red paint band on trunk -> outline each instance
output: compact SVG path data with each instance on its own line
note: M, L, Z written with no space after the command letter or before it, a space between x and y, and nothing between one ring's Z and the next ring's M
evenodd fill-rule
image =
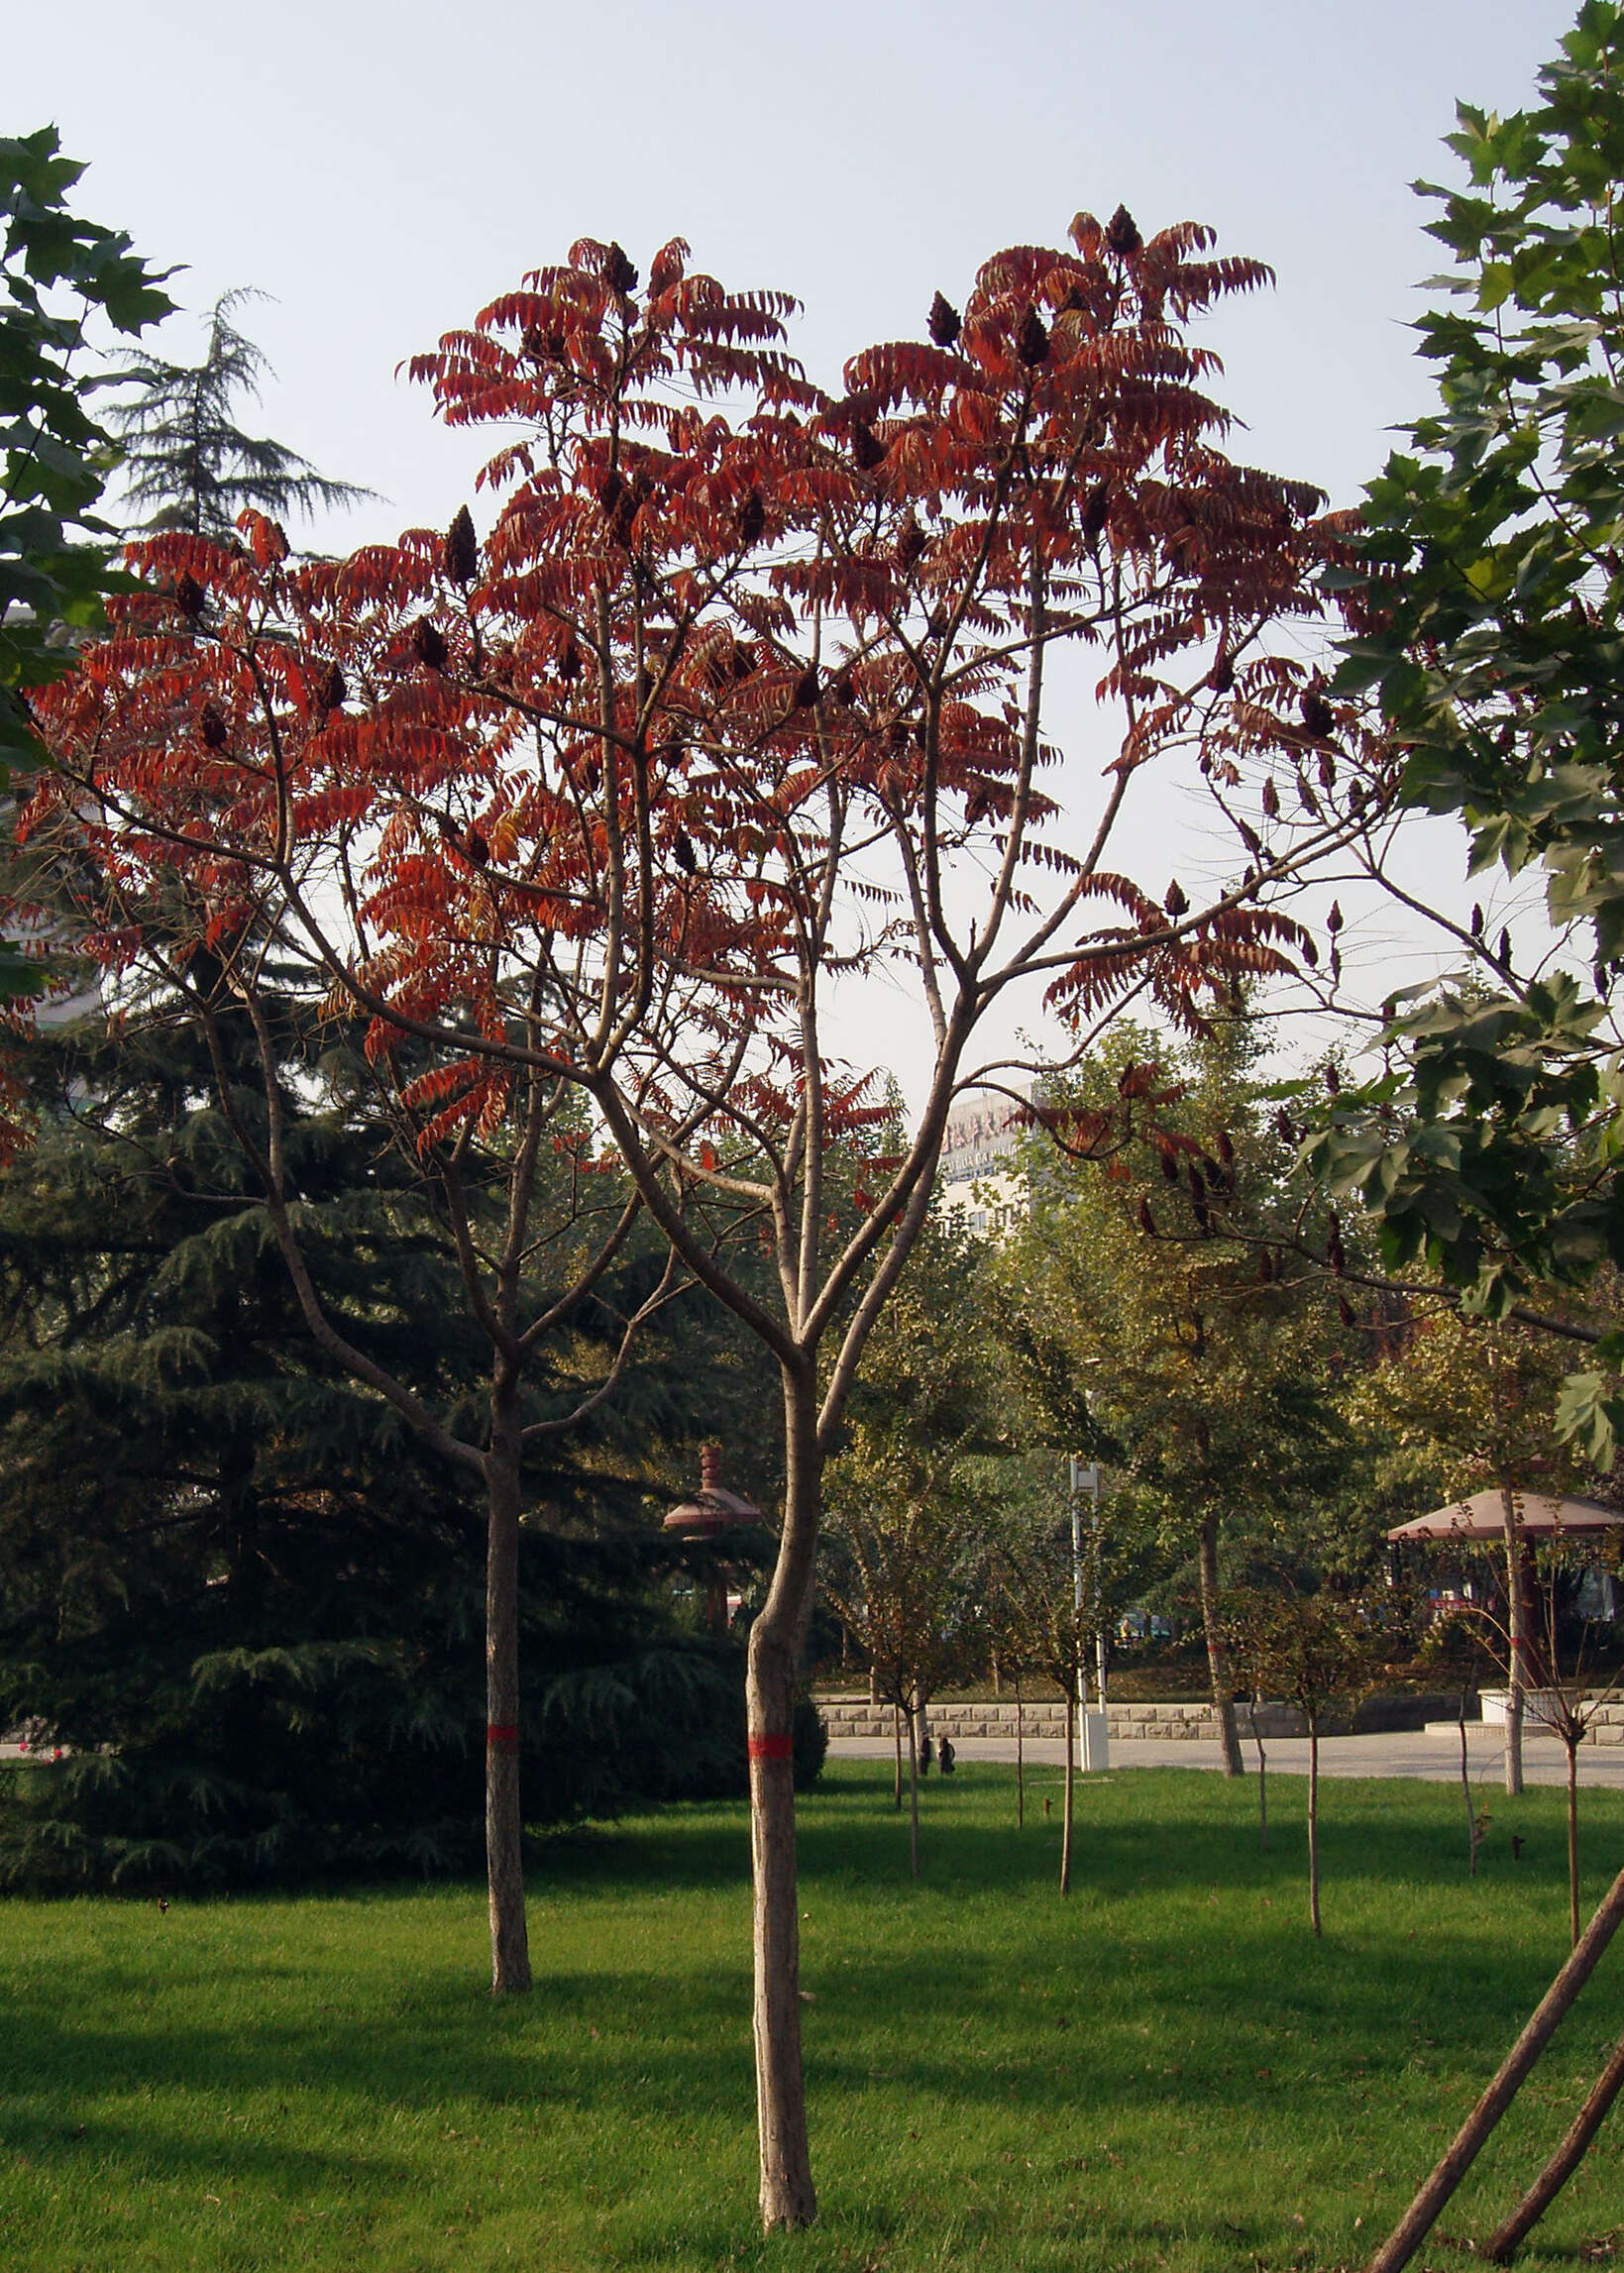
M519 1727L515 1724L487 1724L487 1745L498 1746L516 1746L519 1738Z
M771 1734L760 1736L751 1736L748 1740L748 1754L751 1759L776 1760L787 1760L793 1758L793 1738L788 1734Z

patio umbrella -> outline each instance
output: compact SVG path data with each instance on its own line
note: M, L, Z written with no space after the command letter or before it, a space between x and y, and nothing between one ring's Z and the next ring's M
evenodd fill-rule
M1394 1543L1445 1539L1461 1541L1503 1541L1506 1531L1503 1497L1499 1488L1489 1488L1389 1529L1387 1539ZM1513 1492L1518 1528L1526 1538L1549 1538L1559 1534L1624 1529L1624 1511L1591 1500L1545 1495L1517 1490Z

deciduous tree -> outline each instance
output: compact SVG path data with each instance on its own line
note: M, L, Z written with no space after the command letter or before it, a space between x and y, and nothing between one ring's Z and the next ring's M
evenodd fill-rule
M29 695L69 668L73 641L101 622L102 600L114 581L111 527L98 515L111 454L109 436L93 415L90 396L102 379L90 364L89 332L98 321L132 339L172 309L160 277L134 254L128 236L75 216L67 202L85 167L62 157L55 131L48 127L30 136L0 140L0 788L14 769L31 772L43 754L30 717ZM15 938L0 944L0 994L32 994L40 983Z
M240 549L167 536L141 550L148 585L104 658L54 705L53 742L79 824L109 868L183 873L200 924L229 931L268 879L336 986L370 1013L380 1058L404 1036L435 1051L434 1136L496 1124L540 1080L582 1088L682 1262L758 1338L782 1376L786 1497L778 1567L749 1645L762 2217L797 2225L814 2213L802 2088L790 1705L812 1585L823 1472L867 1343L924 1227L943 1128L986 1014L1026 984L1088 1034L1136 989L1177 1011L1286 961L1300 932L1275 903L1318 853L1357 832L1386 781L1346 766L1288 819L1274 781L1329 753L1339 713L1275 637L1317 606L1313 577L1342 539L1312 489L1232 461L1191 318L1267 275L1185 223L1146 238L1124 210L1106 225L1079 215L1068 248L1016 247L983 265L961 313L938 294L924 339L865 350L834 393L811 385L787 350L785 294L729 292L667 244L643 280L621 247L584 240L414 364L450 422L509 428L485 478L498 510L483 544L469 515L336 565L291 569L275 527L248 515ZM883 1106L864 1067L838 1063L827 1031L832 991L886 971L902 972L921 1003L930 1064L914 1133L858 1191L855 1228L830 1224L829 1148ZM1174 883L1149 893L1111 866L1122 813L1185 757L1237 830L1236 875L1198 906ZM1099 793L1065 844L1040 782L1051 759L1050 657L1063 642L1094 651L1117 727ZM764 1293L685 1202L698 1192L756 1226L771 1264Z
M1003 1257L1013 1312L1052 1353L1049 1369L1078 1401L1077 1442L1086 1416L1114 1440L1112 1497L1118 1523L1149 1531L1173 1564L1194 1564L1215 1709L1221 1720L1227 1773L1242 1774L1233 1672L1223 1613L1221 1549L1296 1525L1338 1488L1348 1435L1336 1408L1334 1360L1341 1336L1325 1278L1299 1251L1305 1227L1302 1197L1286 1187L1291 1149L1247 1075L1258 1045L1245 1022L1227 1016L1183 1052L1126 1025L1069 1087L1054 1087L1042 1114L1056 1124L1074 1162L1033 1153L1031 1218Z
M1624 968L1624 881L1617 820L1624 743L1617 661L1624 565L1618 542L1624 499L1616 375L1624 348L1624 273L1614 221L1624 118L1624 13L1614 0L1586 0L1529 108L1502 117L1462 102L1449 147L1465 170L1455 186L1418 185L1437 208L1429 230L1453 259L1446 293L1417 327L1437 377L1437 400L1368 490L1359 563L1344 585L1353 629L1336 691L1371 704L1370 728L1402 756L1401 806L1461 819L1470 836L1469 875L1483 878L1478 906L1461 922L1375 863L1379 879L1436 921L1464 969L1420 998L1387 1005L1384 1073L1359 1091L1345 1090L1308 1151L1336 1193L1358 1191L1379 1218L1390 1266L1424 1265L1471 1307L1499 1317L1549 1288L1583 1288L1603 1261L1624 1262L1619 978ZM1562 1423L1605 1462L1624 1410L1617 1383L1624 1348L1606 1322L1556 1321L1569 1343L1600 1343L1598 1362L1573 1376ZM1516 958L1511 928L1483 912L1496 873L1541 884L1554 941Z

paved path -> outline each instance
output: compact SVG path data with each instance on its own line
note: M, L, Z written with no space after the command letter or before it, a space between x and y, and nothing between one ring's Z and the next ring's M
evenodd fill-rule
M1404 1777L1440 1781L1459 1780L1459 1740L1454 1732L1439 1738L1417 1732L1322 1738L1320 1745L1320 1774L1330 1777ZM1111 1772L1155 1766L1220 1771L1223 1753L1217 1740L1135 1740L1114 1741L1110 1749ZM1525 1784L1565 1785L1567 1756L1559 1740L1544 1731L1524 1736ZM1578 1773L1581 1786L1624 1788L1624 1746L1583 1746L1579 1753ZM1503 1778L1503 1743L1499 1730L1468 1723L1468 1755L1472 1778L1499 1785ZM1270 1740L1265 1746L1268 1774L1307 1775L1309 1746L1306 1737ZM1016 1760L1014 1738L955 1739L955 1751L960 1762ZM891 1739L836 1738L828 1745L831 1757L890 1760L894 1757ZM1038 1738L1026 1741L1026 1758L1029 1764L1060 1766L1064 1759L1064 1739ZM1256 1750L1248 1741L1244 1748L1248 1769L1255 1770Z

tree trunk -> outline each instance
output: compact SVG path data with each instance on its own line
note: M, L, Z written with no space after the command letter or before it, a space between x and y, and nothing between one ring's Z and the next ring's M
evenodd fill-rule
M1072 1846L1074 1778L1076 1742L1076 1696L1069 1684L1066 1695L1065 1734L1065 1756L1060 1892L1064 1897L1070 1891Z
M821 1460L816 1444L815 1383L811 1366L784 1377L786 1465L784 1522L776 1568L764 1607L752 1625L748 1650L747 1709L753 1872L754 2040L757 2089L761 2218L765 2229L805 2226L815 2217L802 2070L795 1808L791 1723L796 1666L812 1605L814 1550L820 1504Z
M1624 1874L1622 1870L1486 2091L1386 2242L1371 2260L1366 2273L1399 2273L1418 2249L1599 1961L1624 1917Z
M1578 1813L1576 1763L1579 1733L1575 1730L1566 1730L1565 1737L1568 1760L1568 1838L1570 1931L1571 1943L1576 1946L1580 1933L1579 1900Z
M1252 1699L1252 1732L1258 1760L1258 1786L1260 1848L1266 1855L1268 1844L1268 1833L1266 1784L1266 1756L1258 1717L1262 1701L1261 1694L1257 1692Z
M518 1557L521 1500L519 1424L516 1380L498 1375L491 1392L492 1427L487 1464L487 1678L486 1824L493 1995L523 1994L531 1989L523 1877L519 1740Z
M1479 2253L1491 2261L1502 2262L1511 2256L1574 2171L1624 2084L1624 2038L1621 2038L1567 2134L1529 2191L1509 2217L1482 2247Z
M1318 1845L1318 1739L1317 1718L1311 1717L1309 1721L1310 1758L1308 1795L1309 1905L1312 1931L1317 1938L1322 1933Z
M1477 1816L1470 1785L1468 1744L1465 1715L1465 1689L1462 1690L1460 1701L1459 1728L1461 1778L1467 1817L1469 1874L1474 1880L1477 1874L1477 1855L1479 1840Z
M920 1874L919 1849L919 1766L920 1748L917 1721L912 1711L908 1717L909 1733L910 1796L910 1841L911 1875L916 1881Z
M1199 1546L1200 1597L1214 1703L1220 1722L1225 1774L1233 1779L1243 1776L1244 1769L1233 1697L1233 1679L1219 1616L1218 1536L1220 1516L1213 1510L1202 1521Z
M1527 1625L1521 1536L1513 1492L1507 1487L1501 1487L1507 1570L1508 1678L1505 1754L1505 1789L1512 1796L1524 1789L1523 1740L1524 1736L1524 1700L1527 1683Z
M1018 1829L1024 1828L1025 1803L1024 1783L1024 1718L1020 1676L1018 1672L1015 1678L1017 1765Z
M901 1812L903 1784L902 1769L902 1711L900 1706L894 1705L894 1809Z

